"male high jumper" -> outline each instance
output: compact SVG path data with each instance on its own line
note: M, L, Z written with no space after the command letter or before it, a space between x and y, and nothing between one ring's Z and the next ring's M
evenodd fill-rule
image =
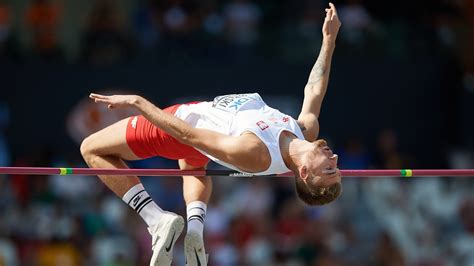
M137 95L117 95L107 96L95 94L89 96L97 102L107 104L109 108L120 108L127 107L136 108L141 114L120 121L93 134L85 139L81 146L81 153L89 166L99 168L128 168L123 160L138 160L155 156L159 156L178 160L180 169L187 170L205 169L210 159L218 163L241 172L262 175L276 174L292 171L295 176L296 191L300 199L309 205L320 205L329 203L341 194L341 176L337 164L337 157L329 148L324 140L318 139L319 129L318 117L328 84L331 61L337 35L341 24L334 5L330 2L322 29L323 37L321 50L304 89L304 101L297 120L268 106L257 93L224 95L216 97L213 102L197 102L175 105L162 110L147 100ZM170 265L172 260L172 249L184 226L184 220L181 216L162 210L149 196L137 176L124 176L103 175L99 177L116 195L120 197L144 219L152 236L152 246L153 254L150 265ZM208 265L203 240L203 230L206 210L212 187L211 177L183 176L183 193L187 208L188 226L184 244L187 265Z

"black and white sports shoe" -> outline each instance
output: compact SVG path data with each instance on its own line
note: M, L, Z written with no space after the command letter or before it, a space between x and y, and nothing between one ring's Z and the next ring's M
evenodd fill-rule
M184 242L184 247L186 262L186 266L207 266L208 262L208 254L205 253L204 242L202 237L200 234L193 232L188 232L185 237Z
M153 254L150 262L150 266L170 266L173 258L173 248L176 241L179 237L183 229L184 225L184 219L180 216L176 214L170 212L166 212L156 225L149 227L148 230L152 237L152 246Z

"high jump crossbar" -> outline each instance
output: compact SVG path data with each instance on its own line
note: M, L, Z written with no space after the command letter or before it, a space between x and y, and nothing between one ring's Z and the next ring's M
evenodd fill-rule
M0 167L0 174L21 175L116 175L123 176L127 175L132 176L225 176L250 177L254 175L231 170L191 170L169 169L120 169L98 168L64 168L42 167ZM387 170L378 169L374 170L341 170L341 175L345 177L402 177L437 176L474 176L474 169L389 169ZM275 177L292 177L295 175L291 172L288 173L269 175Z

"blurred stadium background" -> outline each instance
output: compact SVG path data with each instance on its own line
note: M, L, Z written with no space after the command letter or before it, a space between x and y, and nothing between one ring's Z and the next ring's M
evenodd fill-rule
M319 52L326 0L276 1L260 0L178 0L148 1L0 0L0 166L85 166L80 157L79 142L87 135L127 115L129 111L108 111L89 102L86 97L91 91L128 92L143 95L162 107L186 100L205 100L221 94L258 91L269 104L293 115L298 114L308 74ZM424 0L416 1L334 0L343 24L338 38L329 87L321 115L321 137L327 138L340 156L340 169L393 168L474 168L474 2L470 0ZM215 186L206 222L205 233L211 265L415 265L419 266L474 265L474 182L472 178L405 178L345 178L342 198L328 206L315 208L304 207L295 197L292 180L283 178L214 178ZM0 265L95 265L114 266L147 265L150 257L150 240L143 221L94 177L24 176L0 176ZM143 183L156 202L165 209L185 214L180 178L145 178ZM175 168L177 163L158 158L134 163L134 167ZM174 265L184 265L181 239L175 249Z

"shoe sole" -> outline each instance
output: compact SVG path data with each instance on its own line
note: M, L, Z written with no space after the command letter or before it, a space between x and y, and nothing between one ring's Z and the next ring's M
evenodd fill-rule
M161 249L157 252L154 251L151 261L155 261L155 264L150 263L150 266L167 266L171 265L172 259L172 253L175 243L181 234L184 227L184 220L181 216L177 216L177 219L172 221L167 236ZM171 247L169 252L166 251L166 245L174 237L172 242Z
M190 233L191 234L186 234L184 241L185 256L187 261L187 262L186 266L207 266L207 257L206 255L202 256L198 256L198 254L203 254L204 252L203 253L204 248L202 239L199 235ZM201 250L201 252L197 251Z

